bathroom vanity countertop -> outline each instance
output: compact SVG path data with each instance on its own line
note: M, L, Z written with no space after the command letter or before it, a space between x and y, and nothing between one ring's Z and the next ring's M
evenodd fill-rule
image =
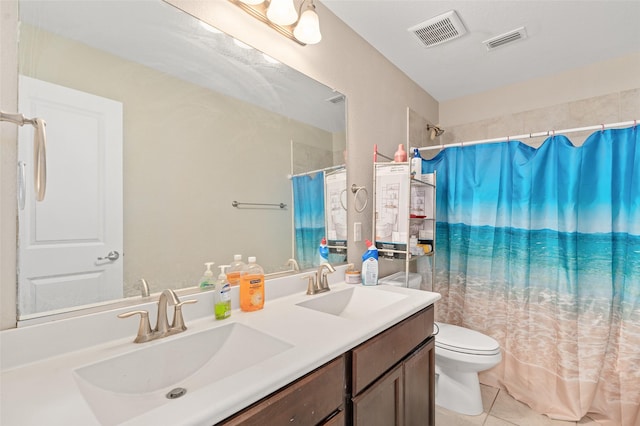
M347 289L354 286L341 282L331 285L332 292L309 296L303 291L270 300L268 294L264 309L249 313L234 309L231 318L218 322L211 316L193 320L186 319L188 330L183 333L149 343L137 344L132 343L137 329L137 318L125 321L131 335L59 355L52 356L22 365L12 365L7 370L4 361L1 379L0 424L8 426L17 425L92 425L101 423L82 393L74 372L77 368L152 345L233 323L241 324L276 338L290 345L288 349L208 385L173 400L166 399L162 404L122 423L128 425L170 424L179 425L210 425L222 420L297 379L395 324L432 304L440 298L440 294L385 285L362 287L365 291L390 292L407 296L370 315L353 318L345 318L302 307L295 304ZM8 340L15 345L16 337L0 340L5 345ZM22 352L29 353L30 347L23 347ZM117 405L106 408L117 410ZM229 368L220 364L219 369ZM20 333L20 329L8 332Z

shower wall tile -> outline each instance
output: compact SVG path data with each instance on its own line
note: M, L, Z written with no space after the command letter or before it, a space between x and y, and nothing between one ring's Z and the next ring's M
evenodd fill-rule
M620 110L619 121L625 121L636 120L640 119L640 89L631 90L620 92Z
M544 108L535 109L514 114L508 114L476 122L463 124L449 128L442 138L442 144L449 144L459 142L504 137L512 135L532 133L596 125L600 123L613 123L623 121L628 121L640 118L640 88L585 99ZM571 133L568 137L576 146L580 146L592 132ZM527 145L538 147L546 140L547 136L521 140Z
M324 149L320 149L315 147L302 144L294 144L293 149L293 174L301 173L306 171L315 170L331 166L333 163L333 152Z
M570 120L570 111L569 104L561 104L546 108L541 108L521 113L524 125L523 129L525 133L532 133L567 128L567 124Z
M569 119L565 128L581 127L594 125L604 123L613 123L618 122L620 103L620 93L605 95L569 103Z
M511 114L487 120L487 138L499 138L511 135L520 134L524 132L523 125L523 117L519 114Z

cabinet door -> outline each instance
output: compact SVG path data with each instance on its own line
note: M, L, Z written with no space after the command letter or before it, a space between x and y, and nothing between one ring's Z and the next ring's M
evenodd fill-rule
M430 426L435 424L435 380L434 376L435 370L435 355L434 338L432 338L407 358L404 363L404 412L406 425L419 425Z
M403 395L403 366L399 365L376 382L368 389L353 399L353 411L354 425L359 426L400 426L404 424Z

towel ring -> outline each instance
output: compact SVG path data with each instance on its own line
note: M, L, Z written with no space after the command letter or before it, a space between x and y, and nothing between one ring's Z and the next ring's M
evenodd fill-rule
M339 199L341 207L346 211L347 211L347 207L346 206L344 201L343 203L343 195L346 201L346 194L347 190L345 189L340 192L340 194Z
M354 208L357 213L361 213L364 211L368 204L368 193L367 189L363 186L357 186L356 184L352 184L351 189L351 190L354 195ZM363 205L359 210L357 206L357 201L358 195L363 189L366 195L365 201Z

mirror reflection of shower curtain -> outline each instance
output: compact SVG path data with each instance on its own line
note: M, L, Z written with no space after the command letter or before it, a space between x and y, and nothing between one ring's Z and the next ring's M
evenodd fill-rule
M482 383L500 386L539 412L562 420L579 420L586 415L605 424L640 425L640 212L640 128L595 131L581 147L576 147L564 136L549 137L538 149L516 142L449 148L423 163L423 172L438 171L436 291L441 293L436 319L478 330L500 341L504 362L480 375Z
M324 200L324 173L320 172L313 175L292 176L294 211L295 247L296 259L299 265L300 269L306 269L317 265L318 249L321 240L325 235Z

